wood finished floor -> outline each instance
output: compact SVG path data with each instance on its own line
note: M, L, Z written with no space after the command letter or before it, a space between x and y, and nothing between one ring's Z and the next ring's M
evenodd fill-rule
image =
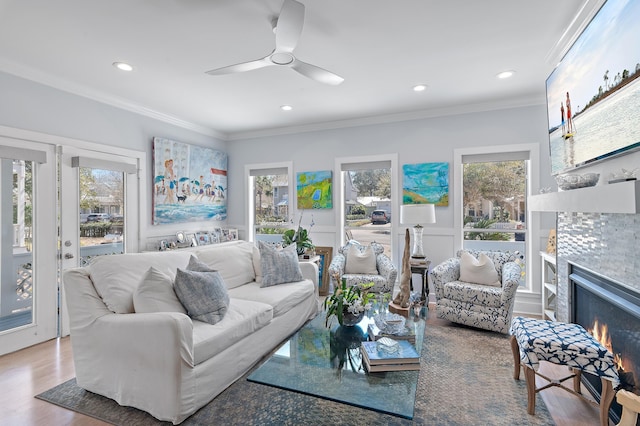
M0 357L0 424L4 426L57 425L74 425L79 426L108 425L103 422L59 407L37 399L34 396L75 376L72 358L72 352L69 337L56 339ZM557 426L583 426L598 425L598 408L558 388L552 388L542 392L542 396ZM566 368L556 366L542 362L541 372L551 377L560 377L566 374ZM435 324L443 324L447 321L429 318L428 323ZM526 393L521 397L526 400ZM521 381L525 376L521 374Z

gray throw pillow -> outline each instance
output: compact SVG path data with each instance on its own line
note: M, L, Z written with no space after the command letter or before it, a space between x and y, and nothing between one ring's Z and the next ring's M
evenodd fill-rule
M279 250L269 245L259 241L259 247L261 259L262 278L261 287L266 287L284 283L302 281L303 277L300 269L296 245L295 243L288 246L283 249Z
M196 256L192 255L191 256L189 262L186 269L191 271L206 272L218 272L210 267L205 263L199 260Z
M176 294L191 318L213 324L220 322L224 317L228 309L230 299L225 285L221 276L218 272L204 272L179 269L178 267L174 286Z

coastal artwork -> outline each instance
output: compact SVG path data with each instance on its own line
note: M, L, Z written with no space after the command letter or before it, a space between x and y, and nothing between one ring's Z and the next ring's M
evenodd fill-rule
M640 78L640 27L637 23L640 18L640 1L608 0L546 81L549 131L549 143L552 174L556 174L640 147Z
M332 171L317 171L313 172L297 172L297 205L298 209L330 209L333 207L332 202Z
M403 204L434 204L437 206L448 206L449 186L449 164L445 162L409 164L403 165Z
M153 187L152 220L153 225L215 220L219 221L227 219L227 156L225 152L156 137L153 141L154 171Z

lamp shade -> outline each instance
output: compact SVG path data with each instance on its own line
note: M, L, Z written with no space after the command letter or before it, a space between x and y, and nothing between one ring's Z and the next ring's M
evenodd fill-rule
M412 205L401 205L400 223L407 225L419 225L423 224L436 223L435 208L435 204L414 204Z

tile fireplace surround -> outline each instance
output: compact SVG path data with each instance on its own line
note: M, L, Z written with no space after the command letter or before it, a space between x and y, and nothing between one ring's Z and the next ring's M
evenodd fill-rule
M568 322L570 318L568 266L569 261L633 289L640 295L640 214L588 213L575 213L559 212L557 216L557 253L558 293L557 297L558 309L557 317L559 321Z

